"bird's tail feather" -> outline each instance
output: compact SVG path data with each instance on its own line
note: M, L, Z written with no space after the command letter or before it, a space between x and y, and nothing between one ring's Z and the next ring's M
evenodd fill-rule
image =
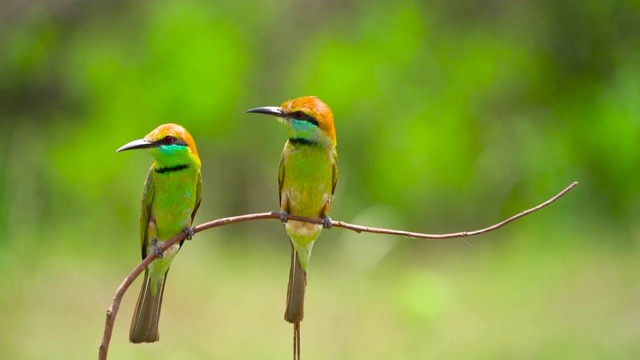
M302 269L297 252L292 244L291 266L290 270L288 287L286 308L284 316L285 320L291 323L298 323L302 321L304 316L304 301L307 278L306 272Z
M152 279L149 275L149 270L146 268L142 288L137 302L130 329L130 341L134 343L155 342L159 340L159 320L162 301L168 271L164 274L163 279L154 296L151 291L151 283Z

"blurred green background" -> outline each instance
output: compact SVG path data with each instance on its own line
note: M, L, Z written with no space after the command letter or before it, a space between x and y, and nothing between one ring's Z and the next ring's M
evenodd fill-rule
M336 118L341 171L331 217L357 224L436 233L479 229L544 201L577 179L581 185L554 205L489 234L464 240L426 241L329 229L316 244L310 270L305 320L302 324L302 351L304 359L628 359L640 357L639 177L640 91L640 2L636 1L339 1L60 1L1 2L0 8L0 202L0 348L5 359L95 359L107 308L118 285L140 259L137 225L141 190L152 157L142 152L115 154L116 148L166 122L182 123L194 136L203 161L204 199L196 223L232 215L277 210L277 165L287 131L273 119L242 113L247 108L272 105L303 95L316 95L331 106ZM290 248L281 225L272 220L238 224L203 232L185 246L172 269L164 301L159 344L129 345L127 331L140 284L136 282L123 299L110 350L111 359L282 359L291 357L291 325L283 321Z

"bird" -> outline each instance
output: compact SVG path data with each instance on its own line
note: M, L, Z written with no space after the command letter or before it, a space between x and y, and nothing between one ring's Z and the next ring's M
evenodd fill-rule
M119 148L116 152L138 149L147 149L155 160L150 168L145 182L141 204L140 221L140 234L142 259L146 258L153 250L158 256L145 270L144 280L136 305L131 325L129 338L132 343L147 343L159 341L159 320L165 284L169 268L184 241L170 247L162 253L158 247L183 231L189 240L193 235L192 223L200 205L202 192L201 163L194 140L184 127L176 124L164 124L157 127L142 139L132 141Z
M278 178L280 209L280 217L292 245L291 262L284 318L288 322L294 324L294 358L299 357L300 345L300 324L304 316L304 300L307 281L308 266L313 245L323 228L331 228L332 221L328 214L333 199L338 176L338 163L336 134L333 114L329 106L315 96L305 96L284 102L280 107L271 106L249 109L244 112L275 116L288 130L289 136L280 158ZM323 220L323 224L317 224L288 220L289 215L311 218L319 218Z

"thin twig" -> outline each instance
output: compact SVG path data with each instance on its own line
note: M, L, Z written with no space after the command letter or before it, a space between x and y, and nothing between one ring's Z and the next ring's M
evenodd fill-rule
M495 230L517 219L548 206L577 186L578 182L573 183L550 199L539 205L524 211L490 227L474 231L445 234L427 234L395 230L354 225L341 221L332 221L332 226L347 229L359 233L364 232L404 236L412 238L433 239L443 239L474 236ZM142 272L156 257L156 252L152 251L142 262L137 265L116 290L111 305L107 311L105 327L102 343L99 348L98 360L106 360L116 316L124 294L130 286ZM265 212L224 218L205 223L192 228L194 234L209 229L230 224L254 220L271 219L280 219L280 214L276 212ZM159 249L163 252L176 243L186 238L186 233L180 233L160 246ZM323 219L315 218L307 218L289 215L288 220L300 221L318 224L323 224Z
M412 238L431 239L442 239L466 237L483 234L498 229L511 222L543 208L554 202L578 185L578 181L573 183L556 195L543 203L539 205L524 211L501 222L483 229L467 232L461 232L445 234L427 234L378 228L354 225L339 221L332 222L333 226L348 229L358 233L365 232L403 236ZM289 220L294 217L289 216Z

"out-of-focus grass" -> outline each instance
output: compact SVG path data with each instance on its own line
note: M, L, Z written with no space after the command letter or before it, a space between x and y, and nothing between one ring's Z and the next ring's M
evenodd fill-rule
M585 239L559 248L543 245L554 240L553 234L539 241L541 246L530 246L515 224L499 233L469 240L470 247L458 239L423 245L420 240L399 240L373 235L348 233L339 229L325 231L316 248L309 278L305 319L302 324L302 348L305 359L349 359L432 358L470 359L536 359L543 358L626 359L640 355L640 346L637 339L640 324L637 252L622 252L597 244L607 239ZM127 342L130 318L140 285L136 281L125 297L117 319L110 350L112 359L245 358L279 359L291 356L291 326L282 319L290 250L284 238L260 238L250 247L227 246L235 239L221 239L210 230L185 246L171 271L163 308L160 342L152 345L134 345ZM0 290L4 317L1 323L3 353L7 358L32 359L52 358L83 359L94 357L102 335L104 314L114 290L138 259L130 253L122 256L132 262L112 261L99 251L87 253L79 259L68 256L63 248L50 248L38 262L23 267L20 262L9 263ZM356 260L363 255L374 258L371 262ZM261 223L265 229L280 225Z

